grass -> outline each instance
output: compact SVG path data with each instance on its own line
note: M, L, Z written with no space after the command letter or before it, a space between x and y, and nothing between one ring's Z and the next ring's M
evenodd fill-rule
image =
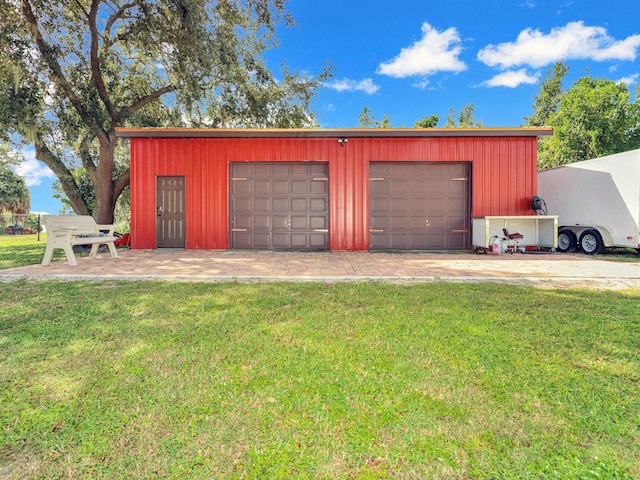
M379 284L216 284L21 281L0 284L0 478L152 478L475 479L640 479L640 291L613 292L535 289L502 285L429 284L406 286ZM26 237L0 237L0 261L0 268L41 262L45 242Z
M37 235L0 235L0 270L14 267L31 265L40 263L43 257L46 244L46 233L40 233L40 241L37 241ZM60 249L59 253L54 254L54 259L59 259L64 258L64 254Z
M47 235L45 231L40 234L40 241L37 240L37 235L0 235L0 270L15 267L32 265L41 263L43 258L47 240ZM62 260L66 258L62 249L55 249L52 261Z
M604 260L616 261L629 263L640 262L640 252L634 249L628 248L619 248L617 249L610 249L606 250L603 254L599 254L598 257Z
M640 477L640 292L555 291L496 285L274 284L67 283L22 281L0 285L0 476L10 478L356 478L360 479L423 478L447 479L536 478L632 479Z

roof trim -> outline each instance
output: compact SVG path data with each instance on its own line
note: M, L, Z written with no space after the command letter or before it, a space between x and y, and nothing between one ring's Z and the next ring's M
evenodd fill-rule
M553 135L553 127L499 128L426 128L362 129L232 129L155 128L125 128L119 127L115 129L116 137L125 138L329 138L390 137L394 138L409 137L548 137Z

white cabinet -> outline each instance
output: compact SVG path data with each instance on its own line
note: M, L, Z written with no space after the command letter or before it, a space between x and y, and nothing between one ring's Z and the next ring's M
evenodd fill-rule
M491 248L490 242L492 237L496 236L501 239L505 237L503 229L508 229L510 234L517 233L523 234L523 238L517 241L520 247L546 247L555 251L557 247L558 215L530 215L528 216L489 216L473 218L472 222L473 234L472 239L474 249L487 249Z

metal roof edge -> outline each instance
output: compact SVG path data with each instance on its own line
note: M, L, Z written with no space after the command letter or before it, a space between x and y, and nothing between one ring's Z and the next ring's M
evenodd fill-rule
M188 128L127 128L119 127L115 129L116 137L125 138L328 138L389 137L393 138L414 137L548 137L553 135L553 127L484 128L404 128L382 129L364 129L360 128L348 129L230 129Z

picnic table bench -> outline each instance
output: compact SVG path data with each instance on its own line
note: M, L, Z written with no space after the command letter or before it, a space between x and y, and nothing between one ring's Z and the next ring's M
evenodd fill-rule
M55 248L60 248L64 250L69 265L76 266L77 262L73 249L75 245L91 245L90 258L95 257L100 246L104 244L108 246L112 258L118 257L114 243L117 239L114 233L115 228L114 224L96 224L93 218L87 215L43 215L43 221L47 234L47 243L42 265L50 265Z

